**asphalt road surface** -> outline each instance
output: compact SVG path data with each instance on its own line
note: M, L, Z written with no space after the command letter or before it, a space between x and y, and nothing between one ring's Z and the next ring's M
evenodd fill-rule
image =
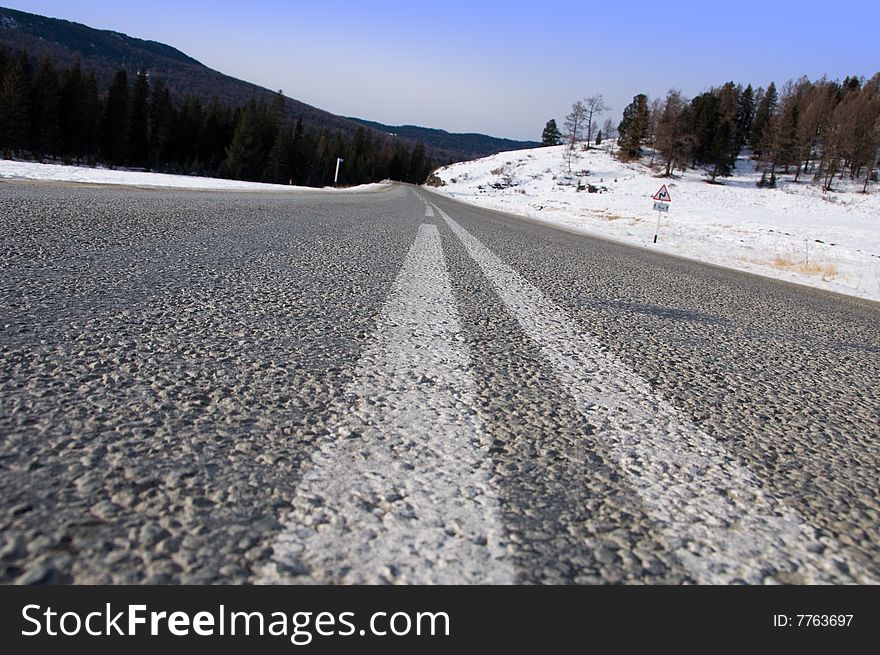
M461 204L414 187L351 194L208 193L4 182L0 192L0 583L107 583L867 583L880 581L880 306L567 233Z

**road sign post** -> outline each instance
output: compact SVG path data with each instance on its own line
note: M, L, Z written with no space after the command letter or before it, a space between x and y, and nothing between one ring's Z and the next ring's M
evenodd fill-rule
M340 165L344 160L341 158L337 158L335 175L334 178L334 186L338 185L337 184Z
M653 242L657 244L661 217L662 213L669 212L669 203L671 202L671 198L665 183L652 198L655 202L653 204L653 208L657 213L657 223Z

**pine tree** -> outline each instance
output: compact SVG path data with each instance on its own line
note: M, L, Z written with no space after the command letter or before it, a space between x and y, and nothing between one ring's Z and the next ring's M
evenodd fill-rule
M635 159L641 154L641 145L647 135L649 118L648 100L645 94L634 95L633 101L624 109L622 120L618 127L618 142L620 146L620 157L627 159Z
M730 145L733 138L733 131L731 122L726 120L720 120L714 134L708 156L708 163L714 165L710 173L711 181L715 183L717 176L729 176L731 172Z
M204 170L214 174L220 173L226 156L226 148L231 141L235 128L236 121L234 113L227 107L223 106L215 96L203 112L200 108L191 110L192 116L191 120L199 119L196 144L195 157L201 164Z
M783 166L786 174L791 166L796 164L799 151L798 144L800 106L798 94L793 90L787 90L779 119L778 128L775 132L775 138L773 146L773 159L774 169L778 166Z
M734 167L741 148L737 138L737 119L741 98L743 91L741 85L737 85L732 82L727 82L719 89L712 91L719 97L720 127L722 123L727 123L726 129L730 133L725 139L729 161L724 167L728 171Z
M31 85L30 110L30 139L31 149L36 158L41 161L46 154L57 154L59 149L59 108L61 89L58 75L50 60L46 57L42 61Z
M127 131L129 111L129 92L128 77L125 69L119 69L115 75L106 100L102 128L102 155L107 162L115 166L125 164Z
M224 167L227 174L236 179L258 181L264 168L263 133L263 127L258 106L252 100L240 112L231 141L226 150L226 156Z
M693 142L690 131L691 117L688 105L678 90L673 89L668 92L662 107L658 121L656 133L656 147L665 162L665 176L671 176L675 168L682 165L686 160Z
M148 149L150 165L153 168L165 168L171 155L170 148L173 131L173 126L176 121L176 110L169 91L162 79L156 79L153 84L150 96L148 112Z
M28 57L24 55L8 67L0 83L0 148L6 157L11 157L13 152L19 154L27 147L29 139L29 109L28 105L29 93L28 74L29 64Z
M557 126L555 119L549 119L546 124L542 134L542 146L555 146L560 144L562 136Z
M399 146L394 153L389 166L389 178L392 180L402 181L404 177L406 165L404 162L405 158Z
M80 79L80 92L76 103L77 123L79 132L78 137L80 152L77 157L82 157L93 163L98 156L100 140L100 126L101 104L99 99L97 82L94 72L89 72Z
M425 152L425 147L422 142L418 142L413 149L411 154L408 168L407 181L414 184L419 184L423 182L427 176L428 170L426 167Z
M189 173L193 172L202 173L208 172L205 162L202 158L201 144L203 139L204 119L204 113L201 101L197 98L188 95L177 113L177 119L173 131L173 145L172 149L174 160L183 171ZM225 150L229 142L223 145L225 158Z
M750 138L750 144L755 154L760 155L764 138L764 132L769 124L775 110L778 98L775 83L771 82L758 103L752 126Z
M60 149L65 161L78 160L83 156L83 147L80 129L80 104L84 87L84 81L80 63L77 61L74 65L62 73L59 112Z
M755 94L752 86L750 83L745 89L740 96L736 116L736 135L735 139L739 150L749 142L756 109L755 98Z
M149 85L146 71L139 71L137 75L129 96L126 145L127 144L126 154L129 165L137 167L147 167L149 163L148 103L149 99Z
M278 184L287 184L292 176L293 132L288 128L279 130L268 156L263 174L263 181Z

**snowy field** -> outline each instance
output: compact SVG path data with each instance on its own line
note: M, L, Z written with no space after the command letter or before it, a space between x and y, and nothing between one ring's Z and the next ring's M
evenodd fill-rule
M707 262L873 300L880 300L880 186L871 182L867 194L858 193L863 185L835 179L833 191L825 193L810 181L794 184L788 175L781 175L776 189L760 189L755 186L760 177L750 160L741 157L731 178L720 179L721 185L708 184L702 171L689 171L667 179L643 163L623 164L603 149L576 149L569 176L564 145L505 153L442 168L436 174L445 184L432 190L484 207L506 211L577 231ZM661 216L658 244L653 243L657 220L651 197L666 183L671 200L669 212Z
M202 190L253 191L270 192L314 192L319 190L311 187L290 186L201 177L100 168L95 168L5 160L0 160L0 179L16 179L120 185L142 187L157 187ZM324 191L338 192L379 190L387 188L389 183L377 183L343 189L325 188Z

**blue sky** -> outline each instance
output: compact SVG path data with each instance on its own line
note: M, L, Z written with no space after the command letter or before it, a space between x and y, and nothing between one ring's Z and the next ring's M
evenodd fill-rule
M623 107L640 91L657 98L673 86L689 97L729 80L763 86L806 75L811 78L857 75L869 77L880 70L880 1L859 0L837 3L737 0L726 2L667 1L493 2L441 0L426 2L381 2L252 0L248 2L161 0L142 2L76 0L0 0L3 6L74 21L172 45L217 70L276 90L331 112L395 124L406 123L525 139L537 139L548 117L561 122L574 100L601 92L612 109L608 115L618 122Z

